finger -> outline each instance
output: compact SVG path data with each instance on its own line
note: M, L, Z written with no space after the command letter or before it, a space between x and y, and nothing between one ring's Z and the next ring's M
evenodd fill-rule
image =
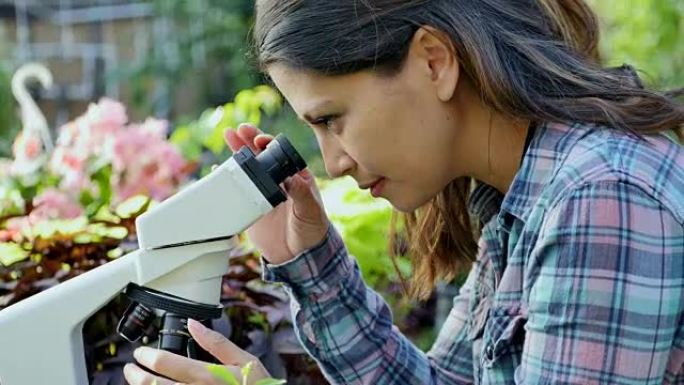
M254 139L257 135L262 134L260 130L251 124L243 123L238 126L237 133L240 138L245 142L247 146L249 146L252 151L258 151L254 144Z
M308 168L305 168L297 173L297 175L301 176L305 181L310 182L315 182L315 178L314 176Z
M293 199L293 207L295 216L300 220L306 223L315 224L320 224L323 217L323 211L320 200L317 199L315 183L311 180L301 176L298 174L297 174L285 180L284 184L287 194Z
M260 151L263 151L270 142L274 139L273 136L265 134L259 134L261 135L257 135L254 139L254 144L256 148Z
M309 186L320 206L323 206L323 202L321 194L316 182L315 176L311 172L308 168L304 168L306 169L301 170L297 175L301 176L303 180L305 180Z
M123 370L124 376L126 380L129 385L181 385L177 382L174 382L170 380L154 375L142 369L134 364L126 364Z
M210 383L213 377L207 368L207 363L178 355L162 350L146 347L142 347L134 350L134 357L139 364L159 374L168 378L187 383L198 382L205 382Z
M219 333L212 330L206 327L199 322L192 320L188 320L188 328L195 341L205 350L214 356L222 363L228 365L242 366L251 361L257 360L256 358L241 349L236 345Z
M237 152L241 148L247 144L240 138L235 130L229 128L224 131L224 139L227 144L233 152Z

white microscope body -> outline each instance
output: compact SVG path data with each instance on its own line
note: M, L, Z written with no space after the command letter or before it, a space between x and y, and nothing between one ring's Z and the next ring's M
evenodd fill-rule
M278 186L285 177L292 175L306 166L294 149L285 138L279 136L257 158L245 147L209 174L140 216L136 221L139 249L97 268L6 308L0 312L0 385L88 385L82 334L83 323L94 313L122 291L130 282L204 304L218 305L220 301L221 277L227 272L229 250L235 246L237 235L284 200L285 196Z

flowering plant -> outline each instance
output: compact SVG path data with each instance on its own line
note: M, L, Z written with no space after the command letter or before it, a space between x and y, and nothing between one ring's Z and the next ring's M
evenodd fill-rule
M274 113L280 101L274 91L263 87L241 91L233 102L205 112L199 120L176 127L171 138L167 140L167 122L150 118L140 123L129 123L123 104L106 98L90 106L83 115L60 127L53 152L46 152L40 137L29 133L15 138L13 159L0 159L0 310L39 292L108 262L135 248L135 219L157 201L171 195L187 181L199 163L220 161L228 156L222 137L223 130L243 121L258 123L262 110L267 115ZM257 283L260 277L258 256L252 249L235 249L231 254L230 272L223 278L221 299L227 309L222 324L234 325L230 336L244 349L251 347L256 356L269 351L273 361L286 368L289 378L301 377L322 379L320 372L295 341L289 318L287 295L279 288ZM133 344L123 341L114 331L119 318L127 306L127 299L118 296L88 319L83 328L86 358L90 378L122 379L122 363L132 361ZM278 349L268 349L270 341L277 341ZM153 329L149 335L157 336Z
M129 123L124 107L121 103L104 97L97 103L91 104L85 113L59 129L54 151L49 154L44 150L39 135L30 132L19 134L14 141L13 150L14 158L0 161L0 241L19 241L22 237L30 239L31 228L45 221L74 219L84 216L92 219L107 210L111 204L117 204L138 195L143 195L156 200L161 200L171 195L187 179L194 167L193 163L185 160L178 149L166 140L168 125L166 121L150 118L141 123Z
M150 118L141 123L127 123L128 119L123 104L110 99L102 98L98 104L91 104L86 113L60 128L57 144L49 164L49 170L61 178L60 187L65 190L79 190L93 196L109 193L106 188L101 191L97 189L103 187L93 181L94 177L105 168L110 175L111 197L116 203L137 194L143 194L159 201L171 195L192 171L192 165L185 161L180 152L173 145L166 141L168 126L166 121Z
M133 232L135 217L147 209L151 201L167 198L186 181L194 166L183 158L179 150L166 140L168 126L165 121L149 118L142 123L129 123L124 107L121 103L104 97L97 103L91 104L85 113L59 129L55 147L52 152L45 151L40 135L27 129L14 139L13 158L0 160L0 275L3 283L0 287L0 308L22 299L43 289L104 263L124 252L120 244Z

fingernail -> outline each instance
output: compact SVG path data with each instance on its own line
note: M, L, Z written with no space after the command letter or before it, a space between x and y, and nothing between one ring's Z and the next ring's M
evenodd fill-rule
M155 350L151 348L142 346L136 349L133 354L135 358L138 362L144 363L150 361L154 358Z
M205 333L206 332L206 328L204 325L197 321L193 319L189 319L188 322L188 328L191 332L193 334L200 335Z
M129 374L133 371L133 364L129 363L125 365L123 369L124 375Z

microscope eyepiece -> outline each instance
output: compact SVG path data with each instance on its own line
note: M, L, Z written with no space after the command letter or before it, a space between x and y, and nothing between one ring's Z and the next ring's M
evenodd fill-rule
M134 342L143 337L155 318L155 309L165 311L162 321L161 330L158 330L159 338L158 348L193 358L198 354L203 354L203 349L196 347L187 327L187 321L189 317L201 322L212 319L220 318L223 314L223 307L205 304L193 301L133 283L129 283L125 291L126 296L132 301L119 322L117 329L120 335L130 342Z
M128 307L118 324L117 330L120 335L130 342L134 342L141 338L154 319L154 312L150 309L143 305L133 302Z
M268 201L274 207L288 199L279 186L286 178L294 175L307 167L306 163L286 137L281 134L274 138L261 153L255 156L251 149L246 146L242 147L233 157L237 163L249 177L254 184Z
M268 173L276 184L282 183L286 178L295 174L306 167L306 163L292 145L286 137L281 134L276 137L267 145L266 149L256 156L258 162L262 169Z

